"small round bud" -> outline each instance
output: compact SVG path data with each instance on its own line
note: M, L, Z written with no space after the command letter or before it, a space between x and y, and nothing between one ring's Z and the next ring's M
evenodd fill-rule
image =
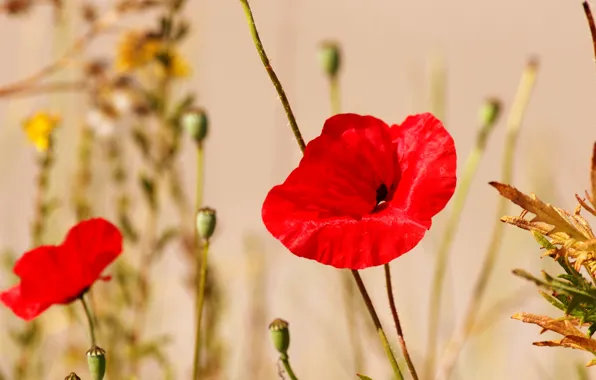
M269 328L272 342L277 351L282 355L286 354L290 343L290 339L289 324L284 320L277 318L270 323Z
M67 376L66 376L64 380L81 380L81 379L76 373L72 372Z
M196 225L197 231L200 237L205 240L209 240L213 234L215 230L216 224L216 211L208 207L200 208L197 213L196 220Z
M180 122L182 126L193 139L198 143L202 142L207 135L208 131L208 126L209 122L208 117L206 113L203 109L197 108L192 108L183 113L180 118Z
M88 366L91 376L92 380L103 380L105 373L106 369L106 365L105 350L97 346L93 346L90 350L87 351L87 358Z
M496 123L500 115L502 107L501 103L498 99L494 98L488 98L484 103L480 109L479 115L480 121L482 126L488 126L492 125Z
M341 52L338 44L334 42L325 42L320 45L319 54L319 60L322 67L325 73L331 77L334 77L338 74L341 67Z

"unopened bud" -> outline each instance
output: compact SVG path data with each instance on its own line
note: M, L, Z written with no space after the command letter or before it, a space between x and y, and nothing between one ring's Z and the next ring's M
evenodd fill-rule
M480 109L479 115L480 121L482 126L491 126L496 123L500 115L502 107L501 103L498 99L494 98L488 98L484 103Z
M93 346L90 350L87 351L87 356L88 366L91 376L92 380L103 380L105 373L106 369L106 365L105 350L97 346Z
M200 208L197 213L196 220L196 225L197 231L200 237L205 240L209 240L213 234L215 230L216 224L216 211L208 207Z
M67 376L66 376L64 380L81 380L79 376L77 376L77 374L73 372L72 372Z
M273 345L278 352L283 355L286 355L290 343L290 339L289 324L284 320L277 318L270 323L269 328Z
M198 143L202 142L207 135L208 131L208 126L209 122L208 117L206 113L203 109L197 108L193 108L188 110L181 115L180 122L182 126L193 139Z
M338 44L333 42L325 42L321 44L319 52L319 60L322 67L326 74L331 77L334 77L338 74L341 67L341 52Z

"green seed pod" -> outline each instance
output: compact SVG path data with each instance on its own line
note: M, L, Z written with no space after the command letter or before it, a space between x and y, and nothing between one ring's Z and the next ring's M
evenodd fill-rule
M480 109L479 115L481 126L491 126L496 123L500 115L502 107L501 103L498 99L494 98L488 98L485 102Z
M282 355L286 355L290 343L290 339L289 324L284 320L277 318L270 323L269 328L272 342L277 351Z
M72 372L67 376L66 376L64 380L81 380L81 379L76 373Z
M106 369L106 365L105 350L97 346L93 346L90 350L87 351L87 355L88 367L92 377L92 380L103 380L105 373Z
M340 48L338 44L334 42L325 42L320 45L319 54L319 59L321 66L326 74L331 77L337 76L341 67L341 53Z
M208 131L208 126L209 122L208 117L206 113L203 109L199 108L191 108L182 114L180 118L180 122L182 126L193 139L198 143L202 142L207 135Z
M216 211L208 207L205 207L200 209L197 213L196 220L196 225L197 231L200 237L205 240L209 240L213 234L215 230L216 224Z

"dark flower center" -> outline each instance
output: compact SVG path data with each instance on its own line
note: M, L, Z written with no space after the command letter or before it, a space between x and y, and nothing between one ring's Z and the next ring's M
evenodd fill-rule
M388 195L388 189L386 185L384 184L382 184L377 188L376 193L376 204L379 205L380 203L385 201Z

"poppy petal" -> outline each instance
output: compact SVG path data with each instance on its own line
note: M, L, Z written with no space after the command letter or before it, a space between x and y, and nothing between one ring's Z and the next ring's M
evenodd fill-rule
M67 267L73 264L61 259L61 249L57 246L42 246L24 253L15 264L13 272L21 278L21 291L27 299L33 299L43 303L54 303L64 301L65 285L70 283L68 277L71 270ZM72 297L77 294L67 294Z
M92 285L99 277L103 270L122 252L122 236L116 227L103 219L98 218L81 222L70 230L63 244L59 246L42 246L25 253L15 264L14 271L21 279L22 292L29 299L34 299L43 303L67 303L71 301Z
M389 207L380 212L367 215L358 220L347 216L323 219L316 218L299 203L294 202L293 198L288 198L284 192L274 188L267 197L263 211L263 219L268 230L274 236L295 255L339 268L360 269L385 264L414 248L424 236L427 227L409 219L400 209Z
M281 186L280 191L287 193L287 198L293 200L320 217L351 215L357 218L373 209L376 203L376 189L383 183L389 184L396 181L395 176L399 171L388 126L380 120L372 117L352 114L341 114L328 119L320 136L309 142L299 166L295 169ZM263 207L269 207L266 203Z
M48 308L52 304L47 304L29 301L26 297L23 297L21 286L22 285L18 284L11 288L0 293L0 301L12 310L15 315L26 321L32 320Z
M425 113L417 115L410 116L400 125L391 126L392 137L397 146L399 160L401 168L401 179L393 199L394 206L405 210L409 217L430 228L431 224L431 218L444 208L454 193L456 185L456 173L457 159L454 141L441 122L430 113Z
M105 268L121 254L122 250L122 236L116 226L106 220L99 218L84 221L78 224L70 230L62 246L70 260L73 264L77 264L77 268L73 268L74 275L82 290L92 285L101 275Z

